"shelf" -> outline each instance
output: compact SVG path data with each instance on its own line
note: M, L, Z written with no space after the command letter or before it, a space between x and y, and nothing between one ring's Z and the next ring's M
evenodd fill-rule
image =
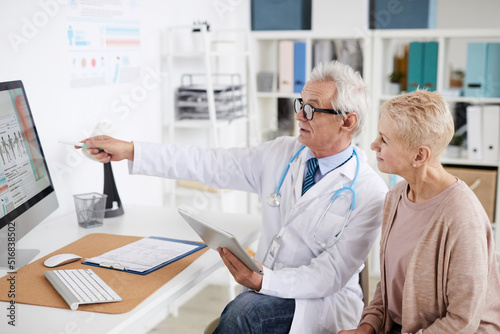
M499 29L388 29L384 30L373 30L372 33L375 38L389 39L426 38L466 38L470 39L491 38L498 38L500 34Z
M449 102L467 102L473 104L500 104L500 98L496 98L476 97L460 97L442 96ZM379 98L380 101L386 101L391 99L397 96L398 95L381 95Z
M237 52L207 52L209 53L202 52L190 51L186 51L184 52L178 52L168 53L164 56L168 57L170 56L174 58L202 58L206 56L208 54L209 57L248 57L250 53L241 51Z
M228 193L232 191L233 190L225 189L220 189L211 187L192 181L177 181L178 190L177 194L180 196L193 196L193 191L200 191L207 192L215 194L224 193Z
M370 37L371 31L361 31L355 36L351 34L340 34L336 35L333 33L321 33L309 31L299 30L292 31L288 31L252 31L251 35L253 39L260 40L277 40L286 39L301 40L310 39L319 40L324 39L328 40L339 39L362 39Z
M289 93L269 92L257 92L257 97L260 98L293 98L293 99L302 97L300 93Z
M498 161L487 161L475 160L471 160L464 158L452 158L444 156L442 156L440 160L442 164L449 165L458 165L469 166L490 167L498 167Z
M444 96L445 99L450 102L467 102L473 104L500 104L500 98L495 98L467 97L448 97Z
M180 129L208 129L212 127L211 121L207 119L205 120L186 119L182 120L176 120L173 127ZM221 128L237 122L247 122L247 117L241 117L229 120L223 119L218 119L215 123L217 128Z

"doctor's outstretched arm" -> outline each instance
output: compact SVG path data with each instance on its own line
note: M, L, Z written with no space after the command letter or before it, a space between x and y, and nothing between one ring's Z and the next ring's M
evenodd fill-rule
M89 148L86 150L91 154L93 158L103 163L111 161L118 161L125 160L134 161L134 146L133 142L129 142L116 139L105 135L100 135L102 136L97 136L88 138L83 141Z

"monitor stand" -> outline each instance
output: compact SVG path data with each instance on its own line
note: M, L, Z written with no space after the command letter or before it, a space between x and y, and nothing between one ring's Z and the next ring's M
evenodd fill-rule
M15 259L9 256L8 252L4 252L0 253L0 269L11 271L15 271L20 268L23 267L32 261L41 251L37 249L15 249Z
M117 217L124 214L124 210L119 196L113 174L112 168L110 162L102 164L104 165L104 192L107 196L105 210L105 218Z

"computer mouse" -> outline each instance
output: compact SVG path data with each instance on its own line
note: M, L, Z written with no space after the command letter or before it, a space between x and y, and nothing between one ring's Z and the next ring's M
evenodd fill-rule
M45 260L44 265L47 267L54 267L73 262L78 260L82 257L74 254L57 254Z

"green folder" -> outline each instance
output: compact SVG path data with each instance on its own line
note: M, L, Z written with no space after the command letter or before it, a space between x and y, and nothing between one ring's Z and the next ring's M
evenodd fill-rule
M411 42L409 45L408 66L407 83L407 91L410 92L414 91L418 88L423 88L422 83L423 82L422 71L424 58L423 54L424 44L421 42Z
M437 77L438 51L438 42L431 41L429 42L411 42L409 45L408 68L407 82L408 84L407 90L410 92L414 91L418 88L423 89L425 88L429 91L436 91Z
M424 60L423 63L422 82L422 86L426 88L429 91L435 91L436 89L438 56L438 42L432 41L424 44L423 56Z

